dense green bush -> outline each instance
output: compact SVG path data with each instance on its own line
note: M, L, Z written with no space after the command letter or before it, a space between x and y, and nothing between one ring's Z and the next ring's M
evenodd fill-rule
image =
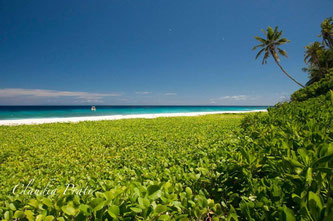
M229 148L224 164L218 165L217 171L221 174L215 182L214 190L221 190L216 192L217 198L224 200L227 206L235 208L238 216L251 220L331 220L333 216L333 114L333 91L315 98L311 98L306 101L281 104L277 107L269 109L268 114L257 114L246 117L242 124L242 129L238 134L237 139Z
M312 83L312 84L293 93L291 96L291 101L304 101L310 98L316 97L320 95L326 94L331 90L333 90L333 70L331 70L330 74L327 74L326 77L321 79L320 81Z

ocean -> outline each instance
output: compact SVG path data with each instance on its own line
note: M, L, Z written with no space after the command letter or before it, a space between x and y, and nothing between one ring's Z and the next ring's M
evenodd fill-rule
M96 111L91 111L91 106L0 106L0 120L28 119L41 118L55 118L78 117L116 115L148 114L175 113L203 112L230 111L242 111L265 110L267 109L267 106L100 106L96 106Z

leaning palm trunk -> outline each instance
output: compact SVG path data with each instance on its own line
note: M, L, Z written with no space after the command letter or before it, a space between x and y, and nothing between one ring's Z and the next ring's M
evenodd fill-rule
M278 60L277 60L275 56L273 56L274 59L277 64L283 72L283 73L297 84L300 86L304 88L305 86L300 83L297 81L291 76L286 72L280 64Z

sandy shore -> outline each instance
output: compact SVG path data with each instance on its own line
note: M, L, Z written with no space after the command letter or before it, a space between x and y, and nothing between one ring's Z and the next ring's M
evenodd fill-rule
M138 118L144 118L148 119L162 117L169 117L192 116L198 116L212 114L235 113L263 112L267 110L254 110L252 111L229 111L207 112L201 112L179 113L172 113L150 114L144 114L122 115L113 115L103 116L83 117L79 117L57 118L38 118L30 119L8 120L0 120L0 125L5 125L9 126L18 125L30 125L35 124L54 123L58 123L71 122L75 123L83 121L89 121L112 120L129 119Z

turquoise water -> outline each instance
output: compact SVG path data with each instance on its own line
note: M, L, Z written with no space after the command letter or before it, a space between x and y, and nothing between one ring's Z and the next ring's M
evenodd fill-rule
M226 111L240 111L263 110L267 109L267 106L96 106L97 111L91 111L91 106L0 106L0 120L17 119L47 118L70 117L93 116L118 115L145 114L168 113L203 112Z

